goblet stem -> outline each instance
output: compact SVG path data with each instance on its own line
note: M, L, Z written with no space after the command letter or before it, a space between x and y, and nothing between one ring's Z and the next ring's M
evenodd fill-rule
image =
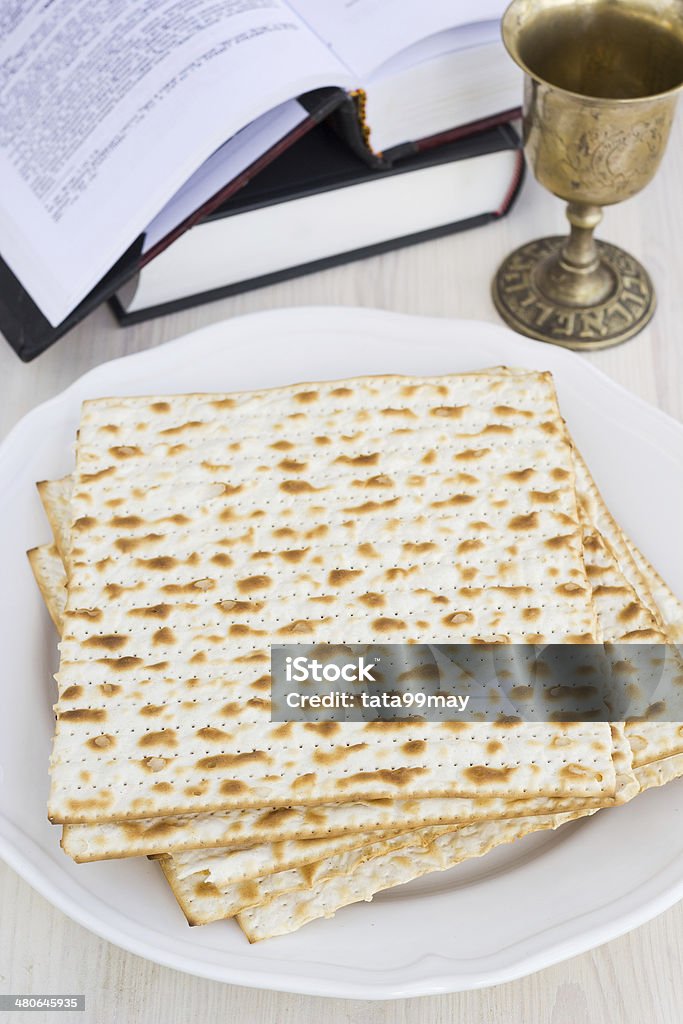
M569 268L576 271L587 273L595 270L599 261L598 251L594 238L595 229L602 219L603 214L600 206L583 203L570 202L567 207L566 214L571 226L570 235L562 250L562 261Z

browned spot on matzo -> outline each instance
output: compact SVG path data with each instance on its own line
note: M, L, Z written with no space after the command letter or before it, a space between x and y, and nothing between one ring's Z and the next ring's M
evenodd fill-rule
M111 466L96 472L88 474L84 473L81 478L85 483L115 474L116 470L115 467Z
M64 614L68 618L81 619L87 621L97 621L101 620L103 613L101 609L93 608L84 608L80 609L76 609L66 610Z
M380 456L378 452L375 453L363 454L351 457L346 455L342 455L335 459L335 463L340 463L355 466L372 466L377 465Z
M359 743L346 746L342 744L337 746L329 751L316 750L313 755L313 759L316 763L324 765L338 764L344 761L352 754L367 748L367 743Z
M396 408L388 407L380 410L381 415L392 417L397 417L416 418L415 414L412 410L405 408Z
M316 733L317 735L326 736L334 735L339 732L341 728L340 723L333 721L324 721L322 722L304 723L304 729L307 731Z
M178 743L175 731L171 729L166 729L143 734L139 741L139 746L144 747L161 745L175 747Z
M538 515L535 511L527 514L519 515L512 518L509 522L510 529L515 530L528 530L537 528L538 524Z
M259 817L259 822L262 824L273 825L281 823L285 821L296 813L292 808L284 807L268 811Z
M474 622L474 615L468 611L457 611L444 617L441 621L447 626L461 626ZM447 602L447 598L444 600Z
M95 526L97 521L94 517L85 515L87 516L82 516L75 520L72 526L72 530L80 532L86 531Z
M212 742L222 742L230 739L231 735L224 730L213 727L205 727L197 730L197 736Z
M98 659L98 663L106 666L117 672L128 672L144 663L142 659L136 656L125 656L120 658L104 658Z
M206 425L201 421L193 420L170 427L160 431L160 436L174 436L183 433L188 430L193 431L198 429Z
M177 559L172 556L158 556L146 559L140 558L136 560L136 564L145 569L149 569L155 571L167 571L175 567L178 563Z
M631 602L619 612L618 617L619 621L625 623L633 621L634 619L638 619L641 613L642 607L639 602Z
M232 557L225 553L219 553L210 557L211 564L224 568L232 566L234 563Z
M347 513L353 513L364 514L379 511L385 508L392 507L400 502L400 498L396 497L395 498L380 502L372 501L368 501L359 505L346 507L342 510Z
M458 461L474 461L484 457L491 452L491 448L469 448L455 454L454 459Z
M152 604L136 608L129 608L127 614L132 615L136 615L142 618L167 618L174 607L170 604Z
M253 762L267 763L271 760L265 751L261 750L253 750L230 754L225 754L213 755L200 759L197 763L198 769L213 771Z
M412 740L402 744L402 750L407 754L411 755L424 753L428 744L423 740Z
M456 551L458 554L462 554L483 548L483 542L477 538L464 541L457 545Z
M390 632L399 629L406 629L406 624L403 620L384 617L376 618L372 623L372 628L378 632Z
M84 646L89 647L100 648L114 651L119 650L125 646L128 641L127 637L115 634L107 634L103 635L95 634L84 641Z
M315 488L310 482L303 480L292 479L290 480L285 480L279 484L279 489L290 494L311 493L325 490L325 488Z
M162 627L154 632L152 635L152 643L158 645L169 645L176 642L176 636L172 629L168 627Z
M248 791L248 786L243 782L239 780L226 780L220 783L220 792L225 796L234 796Z
M421 555L435 549L437 545L432 542L421 542L417 543L411 542L405 542L402 546L403 550L408 554L413 555Z
M284 635L301 634L308 635L314 632L321 623L321 621L297 619L289 623L277 630L279 635Z
M139 714L146 717L156 717L162 714L166 707L164 704L148 704L140 708Z
M575 536L570 534L549 538L544 541L545 546L552 550L557 550L561 548L565 548L571 546L575 541Z
M102 722L107 720L107 712L103 709L82 708L63 711L59 712L57 717L62 721L73 722Z
M431 409L430 414L436 417L454 419L461 419L468 406L440 406Z
M163 539L163 535L154 533L150 533L142 537L131 537L119 538L114 541L114 546L123 553L129 553L136 550L141 547L159 541Z
M469 504L476 500L475 496L463 493L453 495L446 499L430 503L432 508L445 508L455 506L460 506Z
M465 769L466 776L476 783L480 782L484 783L489 782L507 782L509 778L517 770L513 767L499 768L495 768L485 765L475 765Z
M83 686L76 684L74 684L63 690L60 696L62 700L73 700L79 698L83 693Z
M269 588L273 581L266 575L255 575L238 580L236 585L238 590L242 593L250 593L257 590L263 590Z
M358 576L362 574L362 570L336 569L329 571L328 579L329 584L336 587L352 581Z
M386 783L400 788L408 785L427 770L421 767L385 769L369 772L363 772L340 779L340 785L344 787L351 783L371 784L375 782Z
M297 549L285 550L278 552L279 557L288 562L293 563L298 563L303 560L310 549L308 548L303 548L301 549Z
M121 516L114 516L110 521L111 525L115 527L130 528L136 528L143 525L145 521L138 515L125 515Z
M532 501L538 504L546 504L553 505L557 504L560 491L547 491L530 490L530 496Z
M142 455L142 451L138 446L123 445L111 447L109 449L110 454L119 459L126 459Z
M379 474L363 480L357 479L352 481L352 485L356 487L366 488L383 487L388 487L392 486L394 482L391 477L385 474Z

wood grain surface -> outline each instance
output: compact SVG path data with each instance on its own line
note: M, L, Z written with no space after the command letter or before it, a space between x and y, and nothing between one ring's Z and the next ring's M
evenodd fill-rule
M86 1014L29 1012L1 1016L11 1021L110 1024L178 1024L219 1021L262 1024L379 1024L383 1022L419 1024L598 1024L678 1024L683 1018L683 905L679 904L652 922L589 953L510 984L464 994L379 1003L278 994L206 981L156 966L100 940L56 910L4 865L0 865L0 993L86 993ZM0 438L33 406L55 394L97 363L159 344L205 324L260 309L308 304L370 306L418 314L497 320L489 294L490 281L498 263L511 248L535 236L565 231L562 205L529 180L512 215L498 224L328 271L123 330L117 327L107 307L99 310L37 361L24 366L6 345L0 344ZM632 250L647 266L658 288L659 308L653 323L641 336L623 346L586 357L627 388L677 418L683 417L683 116L681 110L659 175L645 193L607 212L599 234Z

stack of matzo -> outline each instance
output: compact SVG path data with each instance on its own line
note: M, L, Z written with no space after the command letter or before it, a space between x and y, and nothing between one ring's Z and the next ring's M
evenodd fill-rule
M683 608L612 519L565 430L550 374L499 369L437 378L374 377L237 394L98 399L83 405L74 478L40 485L55 543L30 552L31 562L62 638L49 816L63 827L63 849L77 861L155 855L191 924L235 917L251 941L283 933L385 888L479 855L502 843L618 803L683 772L683 738L676 724L490 722L274 723L270 722L270 643L525 643L668 642L683 635Z

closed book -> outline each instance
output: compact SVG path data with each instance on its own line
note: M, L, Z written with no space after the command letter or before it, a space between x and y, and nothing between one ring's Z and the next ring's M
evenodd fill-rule
M180 237L117 292L111 304L122 323L132 323L343 263L480 225L503 216L511 208L521 183L524 167L518 134L507 122L431 148L425 148L389 167L369 167L325 123L310 131L240 191Z

